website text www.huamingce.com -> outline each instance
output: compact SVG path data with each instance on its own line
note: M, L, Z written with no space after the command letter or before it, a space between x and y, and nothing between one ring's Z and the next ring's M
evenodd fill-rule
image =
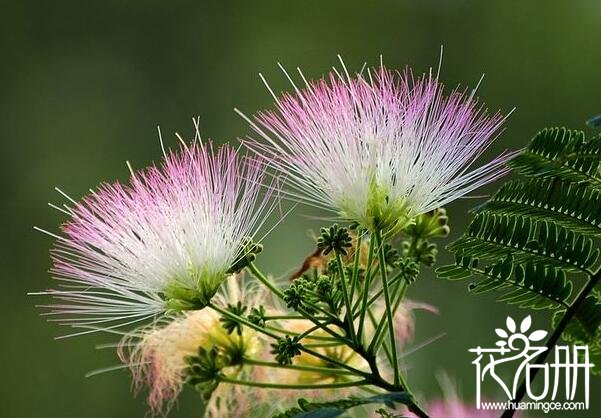
M542 411L547 414L550 411L565 411L586 410L585 402L541 402L537 401L521 402L516 403L509 401L504 402L481 402L480 409L487 410L503 410L512 409L526 411L524 410L537 411Z

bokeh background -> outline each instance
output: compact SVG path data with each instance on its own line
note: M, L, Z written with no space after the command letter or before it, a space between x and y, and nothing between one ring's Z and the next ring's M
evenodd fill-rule
M248 112L271 106L271 98L257 76L262 71L276 90L289 89L275 63L280 62L292 69L299 65L310 77L318 77L336 63L336 54L342 54L349 68L357 70L365 62L376 64L381 53L390 67L411 65L418 73L438 64L439 45L446 47L441 78L449 85L475 85L483 72L487 75L478 93L491 109L516 110L488 157L504 149L522 147L538 129L552 124L585 129L584 120L601 110L601 1L553 1L385 0L374 2L344 0L262 1L127 1L105 0L101 2L61 1L5 1L0 14L0 120L2 144L1 250L2 274L0 297L0 418L104 417L143 417L146 412L144 396L132 397L129 376L124 370L84 379L85 372L118 363L112 350L95 350L95 345L115 338L95 336L55 341L65 330L40 318L34 304L45 301L25 294L51 286L48 270L51 239L32 230L34 224L55 232L63 217L45 204L63 200L52 188L58 185L77 199L101 181L127 180L126 158L138 169L161 157L155 126L160 124L167 143L176 144L173 132L192 135L192 116L201 115L202 134L218 142L235 140L250 130L232 110L236 106ZM411 298L438 305L441 315L418 314L416 344L442 332L447 336L407 357L412 385L433 396L441 394L436 375L443 371L458 383L459 390L468 401L475 397L475 374L467 348L494 343L493 329L503 324L507 313L521 319L525 313L495 302L493 298L467 295L466 284L437 281L430 272L411 289ZM311 250L313 245L308 232L320 226L306 215L317 215L311 209L299 208L265 242L267 248L259 264L278 275L288 272ZM448 208L455 237L469 220L467 209L477 201L463 199ZM201 415L197 395L187 390L170 416L189 417ZM599 379L591 387L592 406L589 412L552 414L548 416L597 417L601 412ZM535 326L548 327L548 314L534 315ZM486 386L489 395L494 398L495 387ZM440 261L450 259L443 250Z

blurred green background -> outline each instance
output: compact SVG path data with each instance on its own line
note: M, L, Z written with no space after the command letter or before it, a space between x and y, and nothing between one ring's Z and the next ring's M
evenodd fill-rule
M203 136L229 142L250 132L246 125L232 110L234 106L249 112L270 106L272 100L257 76L262 71L276 90L288 88L275 64L279 61L291 68L302 67L308 76L318 77L336 63L336 54L341 53L350 69L358 69L365 60L375 65L381 53L389 67L412 66L418 73L438 64L439 45L446 47L441 78L452 87L459 83L474 85L483 72L487 75L478 93L491 109L517 109L506 124L506 130L488 156L507 148L521 148L538 129L551 124L584 129L584 120L601 110L601 2L595 1L380 1L376 2L311 0L295 1L109 1L3 2L0 20L0 120L2 128L2 265L0 371L0 418L69 417L142 417L146 412L144 396L132 397L129 376L124 370L86 379L85 372L118 363L113 351L94 349L95 345L115 338L95 336L55 341L65 330L40 318L34 304L44 302L25 293L52 286L48 273L51 239L32 230L34 224L55 232L63 218L45 203L63 201L53 188L56 184L76 198L103 180L127 179L126 158L139 168L161 157L155 126L160 124L167 142L175 144L173 133L192 134L191 116L201 115ZM440 392L435 373L443 370L456 380L464 397L474 399L475 374L467 348L494 342L493 328L502 326L507 313L521 319L525 313L495 302L492 297L468 296L465 283L437 282L430 273L411 289L410 297L437 305L441 315L418 314L416 344L443 331L446 337L408 357L412 385L435 397ZM313 246L307 232L320 226L303 215L316 215L311 209L299 208L265 242L267 249L259 264L279 275L297 265ZM468 221L467 209L478 201L464 199L448 207L455 237ZM195 393L185 392L171 417L199 417L200 405ZM597 379L591 386L592 408L586 413L562 413L548 416L597 417L601 415L600 383ZM548 327L547 314L534 315L535 326ZM492 398L496 394L494 386L485 387Z

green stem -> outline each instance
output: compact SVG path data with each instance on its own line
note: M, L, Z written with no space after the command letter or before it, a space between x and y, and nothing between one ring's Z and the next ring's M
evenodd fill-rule
M401 284L401 289L399 290L399 294L394 304L393 311L392 309L393 314L396 313L401 302L404 298L406 294L408 287L407 282L403 281ZM383 327L379 326L377 338L374 345L374 352L377 352L384 339L384 334L381 333ZM386 321L381 321L380 324Z
M390 364L394 363L393 362L393 358L391 353L388 347L384 343L384 348L385 354ZM375 329L378 325L376 320L371 310L371 309L368 308L368 315L372 324L372 325Z
M265 316L263 319L267 321L286 320L306 320L305 316L299 315L274 315L270 316ZM315 319L326 321L329 319L327 318L322 318L316 317Z
M367 269L365 274L364 283L364 288L362 294L362 301L360 313L360 317L359 326L358 330L357 337L358 342L362 342L364 327L365 317L368 305L368 300L371 277L371 272L373 260L373 256L375 243L373 237L370 240L370 244L368 252L368 256Z
M297 334L297 338L299 342L300 341L304 338L308 338L309 339L313 338L316 339L320 339L318 338L314 338L314 336L310 336L310 334L314 332L319 329L320 329L320 326L316 325L299 334ZM329 341L333 340L331 339L333 338L328 338Z
M265 328L270 330L284 334L293 336L297 336L302 335L302 338L324 341L339 341L339 339L327 336L315 336L303 335L299 333L291 331L287 329L266 325ZM322 327L316 325L309 330L312 332L316 329L320 329Z
M216 305L210 303L206 306L229 318L237 321L260 333L264 334L276 340L280 340L280 336L251 322L246 319ZM368 377L369 374L343 363L315 351L302 345L301 350L330 364L334 364L339 367L350 371L359 376Z
M294 370L316 372L325 374L348 375L355 375L352 372L335 368L322 367L316 366L297 365L293 364L289 365L284 365L274 362L270 362L247 358L243 359L244 364L275 368L290 369Z
M309 390L320 389L339 388L359 386L370 384L368 380L363 380L347 382L340 382L325 384L282 384L266 382L261 382L249 381L234 379L224 376L219 378L220 381L225 383L241 385L255 387L280 389L297 390L301 390L305 389Z
M210 302L206 306L225 316L241 323L256 331L264 334L279 341L280 335L276 334L273 332L265 328L263 328L251 322L246 319L235 314Z
M374 232L374 235L378 249L378 261L384 294L386 309L386 317L388 324L388 331L390 339L390 348L392 352L393 360L394 383L396 385L400 384L398 358L398 354L396 348L396 338L394 330L394 325L392 311L391 300L388 287L386 265L385 261L384 246L380 230L376 228Z
M306 301L302 302L308 307L320 312L326 316L325 320L342 327L343 324L340 319L320 306L313 303ZM316 318L312 315L308 314L303 308L298 308L298 311L305 315L305 319L309 319L315 322Z
M370 297L367 303L368 310L370 306L379 299L383 292L383 289L379 289L372 297ZM400 281L404 279L403 272L398 272L393 278L389 280L389 286L395 285L396 284ZM354 314L354 318L356 319L360 314L360 312L358 312ZM356 306L354 309L355 310Z
M348 344L344 342L340 341L341 342L333 342L313 343L308 343L304 344L305 347L310 348L334 347L347 346L348 346Z
M283 292L274 285L257 267L253 262L248 264L248 268L255 278L256 278L272 291L272 293L276 294L279 298L283 300L284 296Z
M336 250L336 259L338 267L340 279L342 286L342 290L346 313L346 317L348 330L351 341L356 342L356 337L353 320L352 313L352 307L348 291L346 280L346 275L344 269L344 265L340 253Z
M359 262L360 260L363 234L363 230L358 228L357 231L356 247L355 252L353 266L353 271L351 283L350 297L351 305L354 298L355 291L357 284L359 273ZM354 306L353 311L354 313Z
M284 293L273 284L257 267L253 262L248 264L248 268L255 278L265 285L270 291L277 295L280 299L284 300ZM302 315L311 321L333 337L337 339L345 339L344 337L338 334L330 329L325 325L320 322L315 318L311 315L307 314L304 310L299 310ZM330 316L332 315L316 306L315 307L316 309L325 314ZM339 318L332 317L335 322Z

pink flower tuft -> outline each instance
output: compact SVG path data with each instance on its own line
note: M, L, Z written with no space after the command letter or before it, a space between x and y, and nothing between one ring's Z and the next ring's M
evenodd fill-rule
M232 264L242 255L244 238L255 236L273 207L269 189L263 194L264 165L260 161L240 156L232 147L225 145L215 151L211 143L207 145L195 142L167 155L160 166L155 166L133 173L129 184L103 184L68 211L72 218L62 227L64 236L59 237L52 252L54 264L52 272L65 288L45 292L64 302L50 306L53 314L69 316L64 323L91 331L118 327L147 319L166 310L165 293L172 287L210 298L225 279Z
M455 90L445 97L442 83L430 74L415 78L409 69L401 74L381 67L351 77L335 71L319 81L305 82L304 88L276 99L275 110L260 112L252 119L243 116L263 140L246 139L245 145L262 157L287 180L290 189L288 193L292 199L336 212L341 218L372 227L375 222L393 225L399 218L405 220L445 205L506 173L505 162L514 154L506 153L479 168L468 171L473 162L488 148L500 130L504 117L497 113L489 115L472 95Z

